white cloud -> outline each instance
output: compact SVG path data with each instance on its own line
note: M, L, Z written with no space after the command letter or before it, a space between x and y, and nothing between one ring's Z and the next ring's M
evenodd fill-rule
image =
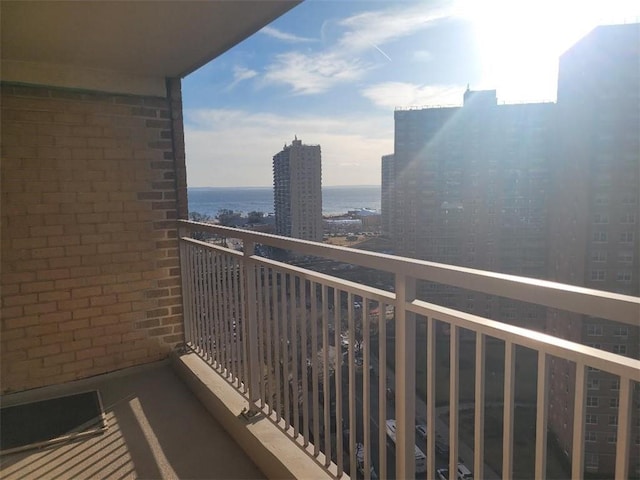
M378 106L387 108L419 106L454 105L461 105L464 91L466 87L454 85L418 85L410 83L400 82L385 82L372 85L361 92L363 96L374 102Z
M323 26L323 43L327 43L328 47L324 51L310 52L293 51L277 55L274 62L267 67L264 82L287 85L297 94L316 94L325 92L335 85L360 79L369 71L376 67L375 61L371 61L370 52L378 52L380 60L387 62L393 60L382 50L385 44L413 34L432 25L436 21L448 15L443 9L435 11L424 5L411 8L379 10L357 14L337 22L326 22ZM328 38L327 30L337 31L334 39Z
M276 62L268 67L264 77L264 82L278 83L289 85L295 94L315 94L324 92L334 85L359 79L371 66L357 59L350 59L334 53L326 53L306 55L298 52L289 52L276 56Z
M316 41L314 39L300 36L293 34L284 32L273 27L269 26L265 26L258 32L273 38L287 42L298 43L303 43Z
M339 24L348 28L339 42L340 47L353 51L362 51L372 47L379 47L384 44L413 34L420 30L430 27L434 22L449 15L447 11L443 9L433 10L423 4L410 8L366 12L358 14L340 21Z
M233 71L234 69L233 76L233 82L225 89L228 91L232 89L239 83L246 80L256 77L259 73L255 71L241 66L234 66Z
M272 178L272 158L286 143L290 144L295 134L306 144L320 144L322 148L323 185L380 184L380 156L393 151L393 119L388 113L363 117L332 117L308 115L279 115L267 113L253 113L240 110L208 109L208 110L185 110L185 132L188 179L189 186L237 186L270 185Z

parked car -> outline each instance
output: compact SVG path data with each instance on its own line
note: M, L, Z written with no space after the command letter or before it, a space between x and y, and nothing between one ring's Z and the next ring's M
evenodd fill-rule
M448 468L441 468L436 470L436 473L439 479L440 480L449 480L449 472Z

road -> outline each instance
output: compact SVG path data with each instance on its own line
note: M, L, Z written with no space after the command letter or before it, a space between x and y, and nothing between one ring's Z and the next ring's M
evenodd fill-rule
M371 355L371 363L369 392L370 412L369 416L371 445L371 458L376 472L380 474L379 444L378 440L380 428L386 429L385 425L379 425L379 363L378 358ZM356 441L363 444L363 427L362 422L364 410L363 403L364 394L363 389L363 374L359 371L356 375L355 401L356 407ZM347 364L343 364L343 408L344 428L349 429L349 397ZM441 415L447 412L447 407L438 407L435 422L436 433L448 440L449 432L448 425L441 419ZM395 479L395 446L387 440L387 478ZM472 467L474 455L472 449L464 443L458 442L458 453L468 467ZM426 415L426 403L416 394L416 420L425 423ZM484 469L484 478L491 480L501 478L498 474L485 464ZM387 401L386 419L396 418L394 402ZM387 386L395 387L395 372L387 366ZM448 467L448 458L436 454L436 468ZM345 465L348 469L348 456L345 455ZM435 471L427 477L430 478L435 477ZM421 450L425 451L425 446L421 446ZM422 443L417 441L418 446Z

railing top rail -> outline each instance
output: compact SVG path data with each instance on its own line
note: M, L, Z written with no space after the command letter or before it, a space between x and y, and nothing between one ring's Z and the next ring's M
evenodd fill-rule
M451 322L463 328L516 344L528 348L588 366L596 368L640 382L640 360L635 359L577 343L544 333L497 321L419 300L415 300L408 305L408 310L417 314L435 318L447 322Z
M354 249L222 226L183 220L179 220L179 226L188 231L203 231L231 238L237 238L249 243L257 243L294 251L306 255L311 255L388 272L493 295L499 296L607 319L637 326L640 318L640 297L636 297L591 289L548 281L414 259L386 254L364 251Z

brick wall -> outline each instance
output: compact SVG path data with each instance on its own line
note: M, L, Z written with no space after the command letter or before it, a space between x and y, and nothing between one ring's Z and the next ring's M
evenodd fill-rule
M2 131L1 202L2 233L1 240L1 389L3 393L65 382L159 359L183 340L179 264L175 218L186 216L186 190L179 81L168 81L168 98L128 96L49 88L1 84Z

